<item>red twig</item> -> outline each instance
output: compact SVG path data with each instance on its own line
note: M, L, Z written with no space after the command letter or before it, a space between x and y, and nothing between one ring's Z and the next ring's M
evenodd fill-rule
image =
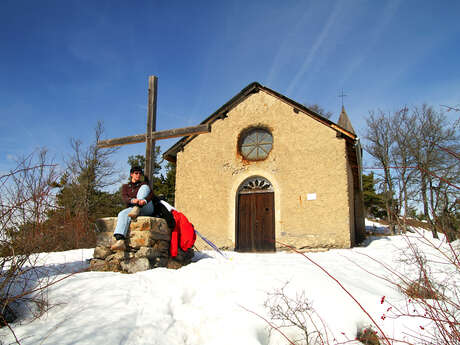
M416 169L419 167L415 166L389 166L385 168L381 167L362 167L362 169L367 170L376 170L393 169ZM353 166L356 167L358 166Z
M395 169L417 169L421 171L426 172L425 173L437 178L444 182L450 186L460 190L460 187L457 186L453 184L448 180L444 178L439 176L432 172L422 168L419 166L391 166L387 167L362 167L363 170L374 170ZM443 149L446 150L448 149ZM353 166L356 167L358 166Z
M433 176L441 180L451 186L455 188L460 190L460 187L457 186L451 183L450 182L450 181L442 177L438 176L434 173L420 167L418 167L418 169L423 171L428 174Z
M451 150L448 149L440 146L438 145L439 148L444 151L448 153L458 159L460 159L460 155Z
M303 256L304 257L313 264L319 268L328 276L333 280L340 286L343 291L345 291L368 317L380 332L385 341L388 345L391 345L391 343L384 332L383 331L377 323L361 304L343 285L323 267L311 259L309 257L292 246L278 241L275 241L278 243L289 248L293 251Z
M20 342L15 333L13 329L10 325L6 320L6 319L2 317L1 320L2 318L2 320L9 329L13 335L17 344L20 345Z

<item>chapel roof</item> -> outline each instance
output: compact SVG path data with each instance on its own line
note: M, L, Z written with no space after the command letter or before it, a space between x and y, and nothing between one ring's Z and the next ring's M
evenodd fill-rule
M350 121L343 107L342 108L342 112L338 123L335 123L320 114L301 104L269 88L262 85L257 82L253 82L247 86L212 114L202 121L200 124L211 124L227 117L228 112L251 95L260 91L263 91L277 98L293 107L293 111L297 113L302 113L313 118L314 119L335 130L340 135L354 142L357 138ZM197 135L190 135L182 138L162 154L164 158L169 161L174 161L178 151L179 151L189 142L194 139ZM344 119L341 123L342 113L344 114Z
M338 121L338 125L341 127L354 134L356 134L349 118L347 114L343 105L342 106L342 110Z

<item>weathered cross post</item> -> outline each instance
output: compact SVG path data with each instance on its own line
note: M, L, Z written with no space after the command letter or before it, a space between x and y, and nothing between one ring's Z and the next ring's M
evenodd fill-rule
M146 159L145 174L149 180L150 186L152 189L153 175L153 156L155 148L155 141L158 140L190 135L195 135L208 133L212 130L209 124L204 124L196 126L172 129L170 130L156 131L156 116L157 94L157 76L149 76L148 104L147 121L147 130L145 134L140 134L126 137L103 140L97 143L98 147L105 148L130 144L145 142L146 144Z
M157 76L149 76L148 101L147 128L146 137L145 174L148 178L150 186L150 188L153 188L152 184L153 180L153 161L152 156L155 150L155 142L152 138L152 132L156 131L156 117L157 95Z

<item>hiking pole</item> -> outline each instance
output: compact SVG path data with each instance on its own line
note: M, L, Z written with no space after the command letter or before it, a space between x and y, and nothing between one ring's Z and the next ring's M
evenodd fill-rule
M194 230L197 235L210 246L221 255L226 259L228 259L218 248L218 247L205 237L202 235L196 230Z

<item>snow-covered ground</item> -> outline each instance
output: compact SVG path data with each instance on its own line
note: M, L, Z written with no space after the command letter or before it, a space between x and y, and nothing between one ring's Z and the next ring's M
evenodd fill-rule
M388 226L380 224L380 223L366 219L365 222L365 224L366 232L370 234L386 234L386 235L390 234L390 232Z
M178 270L155 269L130 275L106 272L86 272L78 273L50 287L49 300L54 305L45 316L31 322L26 318L12 325L22 344L144 344L237 345L271 345L288 343L276 332L269 333L268 323L253 313L269 319L269 312L264 306L268 294L286 285L286 294L293 297L303 292L338 342L355 339L358 328L371 324L369 318L338 284L300 254L284 252L260 254L225 252L227 259L212 250L195 254L195 262ZM393 267L406 275L415 274L414 269L400 261L407 248L407 238L402 236L384 237L380 236L368 241L368 246L306 254L310 258L330 272L366 309L388 336L402 340L410 330L421 330L420 326L427 327L427 322L417 319L392 319L385 316L390 303L397 305L405 303L402 294L390 284L368 273L386 275L382 265L370 258L374 258ZM86 269L94 250L85 249L39 255L43 263L51 272L69 273ZM0 330L0 343L9 344L14 342L14 338L5 327ZM421 246L416 234L409 234L409 239ZM422 248L429 255L434 249ZM458 273L449 279L459 280ZM445 245L440 241L435 241L435 245ZM288 336L293 336L293 332L286 330Z

